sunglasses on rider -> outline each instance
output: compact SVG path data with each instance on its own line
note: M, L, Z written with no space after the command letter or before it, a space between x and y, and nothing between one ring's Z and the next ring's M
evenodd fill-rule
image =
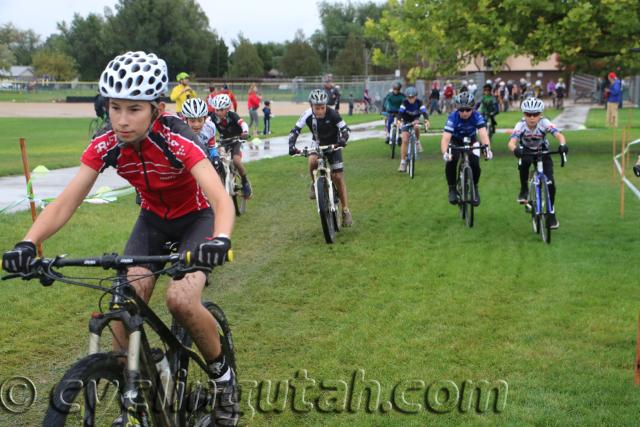
M470 108L461 108L456 111L460 112L470 112L474 109Z
M536 117L540 116L541 113L529 113L525 112L524 115L528 117Z

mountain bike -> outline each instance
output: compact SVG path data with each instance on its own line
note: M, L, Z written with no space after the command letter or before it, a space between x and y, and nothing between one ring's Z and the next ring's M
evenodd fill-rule
M225 189L232 199L235 207L236 216L240 216L246 212L247 199L244 195L241 177L233 162L232 147L235 144L244 142L238 137L233 137L231 138L222 139L219 141L220 147L218 151L223 163L224 171L224 178L223 182Z
M474 224L474 206L473 202L476 198L476 188L473 175L473 171L470 165L469 156L472 151L477 150L486 151L486 145L472 145L469 137L464 137L462 145L449 144L449 155L453 150L462 152L462 160L459 165L459 172L456 185L458 194L458 203L460 216L465 222L468 227L472 228Z
M384 113L387 114L391 114L393 117L389 132L389 142L391 149L391 158L394 159L395 157L396 147L401 146L402 141L398 127L397 117L397 113Z
M333 152L344 148L336 145L330 145L326 146L317 146L314 148L305 147L298 156L308 157L310 155L318 155L318 163L317 167L313 172L315 196L317 204L317 208L321 221L322 228L326 243L331 244L335 242L336 234L340 229L340 215L341 211L337 188L332 179L329 159L328 155Z
M126 277L126 267L143 264L170 263L168 267L152 273L177 277L193 270L192 252L155 256L119 256L115 254L89 258L68 259L61 256L53 258L39 258L32 262L29 275L13 274L3 276L3 280L20 277L24 280L38 279L46 287L56 281L97 290L103 294L98 301L99 311L93 313L89 322L89 354L78 361L68 370L52 392L43 425L48 426L81 425L86 426L105 425L122 427L127 426L204 426L215 425L210 415L215 408L215 382L209 379L207 363L199 354L191 349L192 339L174 318L170 329L137 294L131 282L147 276L141 276L130 281ZM221 308L212 302L203 302L204 306L215 318L223 352L232 369L236 370L235 352L229 324ZM111 329L111 321L122 321L130 338L126 352L104 352L100 346L100 338L105 328ZM100 279L66 276L56 269L69 266L96 267L117 271L116 276ZM107 310L102 307L104 297L111 294ZM101 284L111 280L111 287L106 287ZM152 332L153 346L150 342L148 332ZM95 279L99 284L87 283Z
M558 151L552 152L546 150L541 147L536 150L532 150L525 147L523 157L530 157L534 159L536 167L531 173L529 188L528 202L525 206L525 211L531 214L533 232L541 235L542 240L547 244L551 244L551 222L550 215L555 213L554 207L551 200L548 187L549 181L543 171L543 159L545 155L561 154L561 167L564 167L567 159L566 154Z
M415 175L415 164L418 157L417 144L417 139L415 133L414 124L406 124L401 127L401 132L407 131L409 133L409 137L407 151L407 167L406 171L410 176L413 179ZM426 128L425 131L426 134Z

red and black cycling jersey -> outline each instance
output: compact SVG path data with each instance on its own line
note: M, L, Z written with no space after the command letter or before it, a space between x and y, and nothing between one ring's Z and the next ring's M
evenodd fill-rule
M141 141L139 153L129 144L119 142L113 130L108 131L92 140L80 159L83 163L100 173L110 166L116 168L118 174L129 182L141 194L141 208L150 211L164 219L174 219L195 211L211 208L203 192L190 172L191 168L202 160L207 159L207 154L197 142L196 134L179 118L165 113L159 116L154 122L148 136Z
M295 142L301 130L305 125L311 130L313 140L318 142L319 145L328 145L335 144L339 138L346 142L349 137L349 128L338 112L331 108L327 107L325 117L321 118L315 118L311 108L307 109L300 117L291 131L289 137L290 144Z
M214 112L210 113L209 116L215 125L222 139L232 138L249 132L248 126L238 114L232 111L228 111L226 116L224 119L220 119Z

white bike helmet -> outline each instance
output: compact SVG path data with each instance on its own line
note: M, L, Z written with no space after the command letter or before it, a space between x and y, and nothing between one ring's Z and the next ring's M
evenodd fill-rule
M308 100L312 105L326 105L328 102L328 97L325 91L321 89L316 89L311 91L309 95Z
M230 97L226 94L219 94L214 97L211 101L211 107L217 110L221 110L225 109L230 108L232 103Z
M475 101L473 95L466 91L462 92L454 98L454 102L456 109L463 108L471 108L475 105Z
M208 113L208 109L206 103L202 99L198 98L190 98L184 103L182 109L182 113L186 118L193 119L197 118L206 117Z
M99 82L99 87L101 95L107 98L115 98L119 99L153 101L160 97L166 89L168 80L166 62L153 54L140 51L134 52L129 51L114 58L107 66L102 73Z
M521 107L522 112L527 113L542 113L544 110L544 102L538 98L531 97L526 99L522 102Z

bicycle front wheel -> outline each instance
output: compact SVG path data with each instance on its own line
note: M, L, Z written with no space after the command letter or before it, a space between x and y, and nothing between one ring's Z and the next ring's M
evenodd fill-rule
M414 178L415 174L415 170L416 146L415 141L411 141L409 146L408 161L408 172L412 180Z
M336 230L335 229L330 205L329 192L330 191L326 177L322 176L316 180L316 187L318 199L319 214L326 243L330 244L334 243Z
M540 227L541 237L544 242L548 244L552 243L551 242L551 220L550 216L551 214L551 210L548 186L546 179L541 179L540 186L540 204L541 208L540 213Z
M236 216L240 216L246 212L247 200L244 195L242 188L242 181L240 176L236 173L234 176L234 194L232 198L233 199L234 205L236 212Z
M464 217L466 225L470 228L472 228L474 224L474 210L473 201L475 198L475 186L473 180L473 176L471 168L467 166L463 170L463 191L462 195L463 203Z
M398 134L397 130L397 126L393 125L394 126L391 126L390 138L389 143L390 141L391 151L391 158L394 159L395 157L395 152L397 144Z
M48 426L105 425L110 426L122 413L122 396L124 384L124 366L112 353L98 353L86 357L80 360L68 370L52 392L43 425Z

